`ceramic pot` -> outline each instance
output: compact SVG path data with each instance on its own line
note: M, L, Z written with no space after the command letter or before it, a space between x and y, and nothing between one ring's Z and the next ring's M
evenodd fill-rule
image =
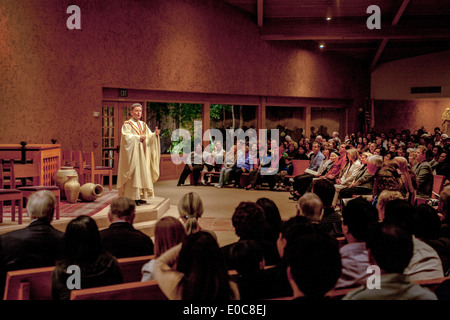
M65 182L64 186L64 190L67 202L70 203L76 203L78 199L80 191L80 185L77 179L77 176L73 175L68 175L68 181Z
M68 166L62 166L60 170L57 171L55 179L56 184L60 189L62 199L63 198L65 198L64 185L68 180L68 175L76 176L76 180L78 181L78 174L76 170L72 167Z
M82 185L80 189L80 191L79 198L85 201L91 201L91 202L103 195L104 189L102 185L98 184L91 183L87 183L83 185Z

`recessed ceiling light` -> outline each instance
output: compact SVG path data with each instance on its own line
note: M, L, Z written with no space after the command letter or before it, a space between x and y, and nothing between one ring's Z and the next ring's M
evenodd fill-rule
M325 44L321 43L320 45L319 43L319 48L323 49L325 46Z

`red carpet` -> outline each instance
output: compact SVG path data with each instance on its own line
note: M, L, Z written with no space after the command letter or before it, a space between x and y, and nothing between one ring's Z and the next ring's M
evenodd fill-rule
M99 212L110 204L112 200L117 196L117 190L105 190L102 196L92 202L85 202L79 199L77 203L66 203L65 199L61 200L60 207L60 214L61 218L67 218L76 217L80 215L87 215L91 216ZM4 206L4 217L11 217L11 205ZM24 208L23 212L23 216L28 216L26 208Z

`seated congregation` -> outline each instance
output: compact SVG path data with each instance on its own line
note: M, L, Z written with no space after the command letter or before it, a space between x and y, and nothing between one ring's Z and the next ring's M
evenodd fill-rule
M225 161L220 166L211 161L208 168L186 165L179 180L179 186L192 173L194 184L207 183L216 171L218 180L217 189L230 184L247 189L275 190L291 188L297 211L281 215L274 201L266 194L257 200L237 203L231 219L238 241L221 247L214 231L202 228L200 223L205 210L201 197L197 192L187 192L178 203L179 218L166 216L157 221L153 240L133 227L136 203L126 198L113 199L109 216L111 224L107 229L99 230L94 219L83 215L72 220L63 234L51 226L55 208L55 198L50 192L40 191L30 197L26 207L32 220L29 226L0 236L0 286L7 298L9 273L14 271L50 267L45 286L37 289L38 294L57 300L75 299L78 294L90 288L102 288L102 292L125 285L129 288L141 288L148 285L158 289L158 295L147 295L136 289L134 299L205 300L331 300L450 300L450 234L450 186L446 186L448 175L446 155L450 138L434 140L437 135L395 135L391 132L387 135L373 133L364 137L351 136L342 143L336 135L328 141L317 135L311 145L306 137L296 143L286 135L280 145L271 142L253 155L243 141L227 153L218 146ZM79 267L81 276L79 287L70 289L67 285L73 264ZM307 170L294 176L287 164L294 160L309 161ZM126 269L121 262L131 257L144 257L138 268ZM271 170L273 161L280 163L275 175L260 174L264 170ZM440 188L435 188L435 176L444 176ZM369 270L373 270L378 277L374 284ZM309 146L297 153L299 143ZM371 291L372 285L379 285L381 289ZM52 292L46 293L38 291L46 288ZM244 173L247 184L241 184ZM442 147L434 153L435 145Z
M196 186L215 184L218 189L229 185L238 188L261 190L291 191L290 199L296 201L305 193L311 191L312 182L318 179L328 179L335 185L336 191L333 206L340 206L343 199L347 199L359 195L370 196L375 202L381 190L392 190L397 189L414 205L417 198L428 199L438 194L432 185L442 178L442 185L450 183L450 159L447 155L450 147L450 138L435 128L435 133L429 133L422 127L411 134L409 130L403 130L400 134L392 130L387 134L372 132L364 135L360 132L346 136L342 142L336 131L330 139L318 135L310 138L301 136L296 142L288 135L282 135L279 142L273 139L264 144L260 142L249 144L241 139L226 152L220 142L212 143L209 150L203 150L202 144L197 144L195 151L190 154L178 181L178 186L184 185L186 179L190 176L191 184Z

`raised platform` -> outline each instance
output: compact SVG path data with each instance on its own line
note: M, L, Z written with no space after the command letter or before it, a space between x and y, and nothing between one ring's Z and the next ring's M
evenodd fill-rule
M178 218L178 213L175 208L171 208L170 202L168 198L155 197L148 199L147 203L136 207L136 217L133 225L137 229L143 232L149 236L154 238L154 227L158 219L166 215L172 215ZM30 217L23 217L23 224L19 225L16 217L16 221L11 221L9 217L5 217L0 225L0 234L3 234L12 231L24 228L30 223ZM102 210L91 217L96 221L96 222L100 230L108 227L110 223L108 217L109 205ZM58 220L53 220L52 226L61 231L65 232L67 226L73 218L62 218Z

